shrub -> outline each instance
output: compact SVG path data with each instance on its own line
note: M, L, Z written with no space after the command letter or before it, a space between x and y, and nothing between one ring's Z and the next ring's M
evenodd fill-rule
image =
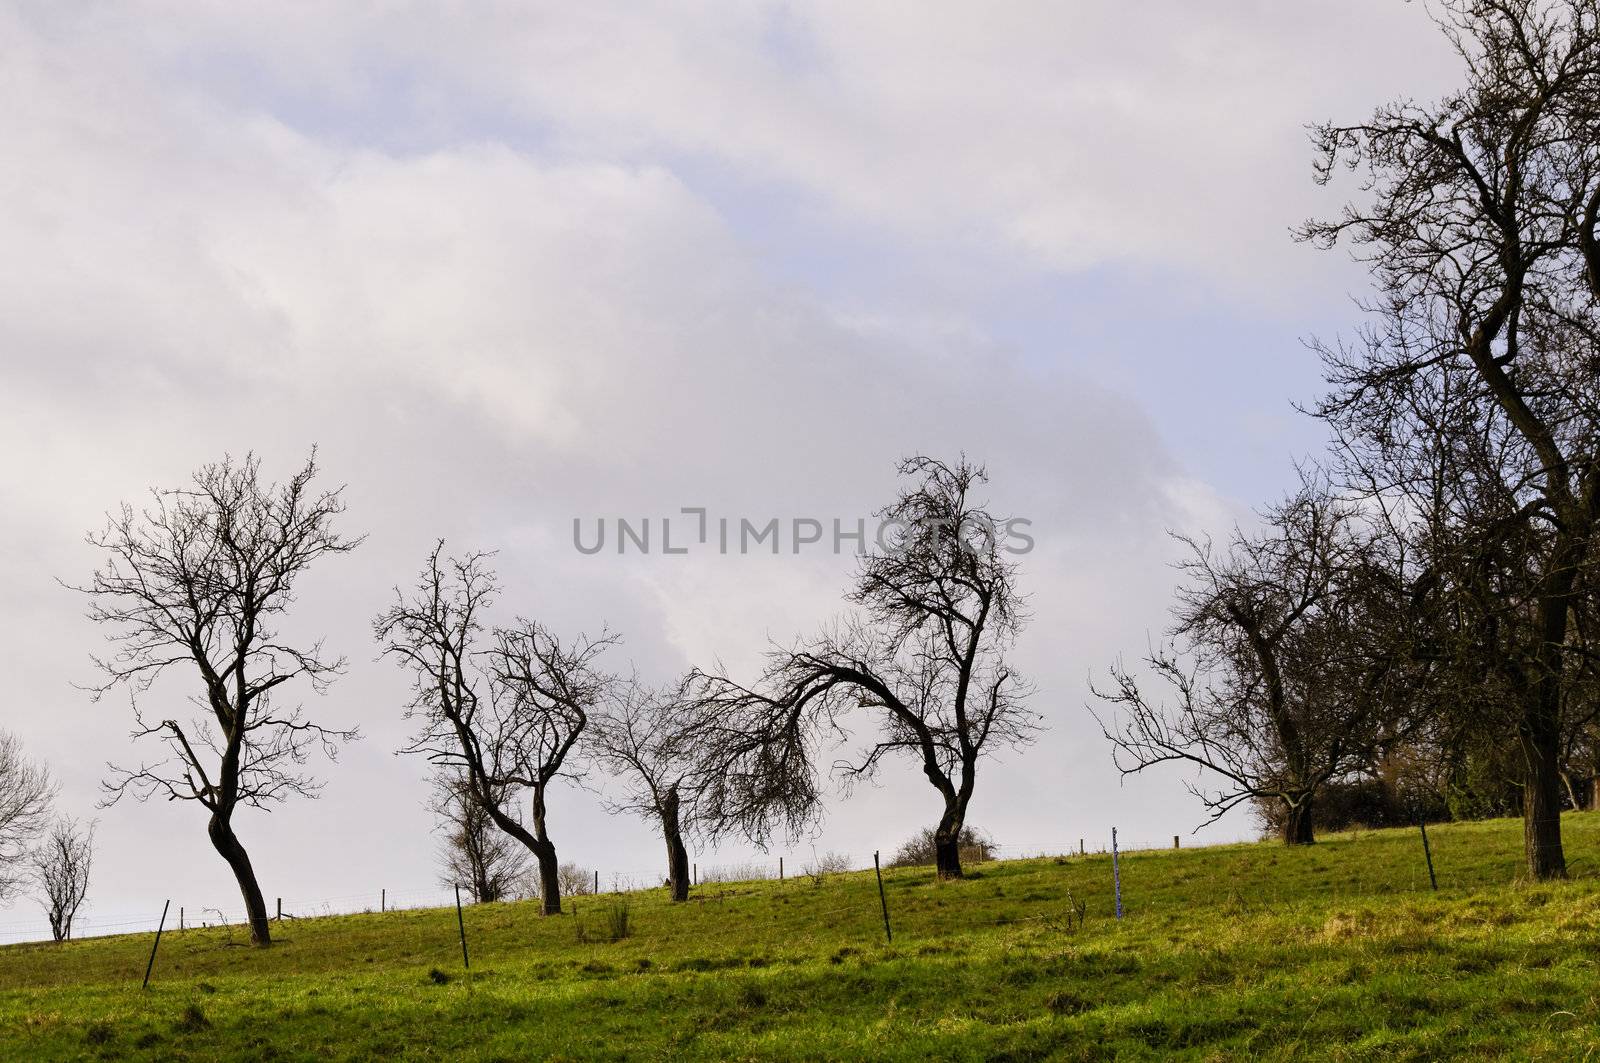
M700 868L700 883L725 883L767 880L776 877L775 865L769 862L759 861L748 861L741 863Z
M889 867L905 867L933 865L936 861L935 846L935 832L932 828L920 831L900 847L888 863ZM979 863L994 859L998 846L992 837L972 826L963 826L958 837L960 859L964 862Z
M565 896L573 896L588 895L594 892L595 875L593 871L571 863L559 865L557 874L560 891Z
M614 942L627 937L630 932L630 906L626 900L618 900L604 906L602 910L604 927L608 940Z
M1337 832L1359 827L1375 829L1416 825L1418 809L1427 822L1451 820L1451 810L1439 796L1422 790L1397 790L1379 780L1361 779L1327 783L1317 794L1312 805L1313 828L1318 832ZM1256 802L1255 811L1265 833L1271 835L1281 834L1285 810L1281 802L1264 800Z
M199 1004L189 1003L174 1024L175 1030L182 1032L192 1033L208 1028L211 1024Z
M835 852L829 852L820 856L813 853L813 859L802 866L802 873L812 878L816 885L822 885L827 875L843 873L851 870L849 856Z
M627 937L631 934L630 907L627 899L619 897L598 907L598 928L593 928L582 916L577 919L575 925L575 934L578 942L587 943L593 940L615 942Z

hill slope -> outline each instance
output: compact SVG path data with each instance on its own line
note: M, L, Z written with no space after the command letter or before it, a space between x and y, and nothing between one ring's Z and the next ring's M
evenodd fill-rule
M164 936L150 990L139 989L151 935L0 948L0 1059L272 1060L614 1058L1198 1058L1442 1059L1523 1055L1580 1060L1600 1047L1600 877L1592 855L1600 843L1600 814L1565 819L1574 880L1546 887L1517 884L1521 824L1507 820L1432 829L1441 889L1431 894L1415 830L1336 836L1298 852L1267 844L1124 855L1125 920L1113 919L1109 856L987 863L968 880L939 884L928 869L892 871L885 877L895 940L886 945L873 873L705 888L690 905L670 907L659 893L631 895L629 937L605 941L606 898L579 898L577 916L542 919L531 904L487 905L466 912L473 968L464 974L453 909L286 922L272 950L250 950L238 930L194 930ZM1087 923L1073 927L1071 900L1087 903Z

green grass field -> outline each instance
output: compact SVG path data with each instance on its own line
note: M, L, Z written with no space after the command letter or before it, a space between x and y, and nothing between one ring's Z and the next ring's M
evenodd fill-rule
M0 1059L286 1060L615 1058L1334 1059L1600 1058L1600 813L1566 817L1571 882L1534 886L1519 881L1520 824L1508 820L1432 829L1441 890L1431 893L1415 830L1334 836L1299 852L1268 844L1126 854L1122 863L1126 919L1115 921L1107 855L985 863L966 881L938 883L927 868L886 875L895 940L885 943L873 873L708 887L687 905L671 907L660 893L630 895L630 936L605 942L605 898L578 898L576 917L541 918L532 904L485 905L466 912L472 971L463 973L454 909L286 921L270 951L249 949L237 928L164 935L150 990L139 989L151 935L0 948ZM1069 897L1088 904L1085 925L1074 927Z

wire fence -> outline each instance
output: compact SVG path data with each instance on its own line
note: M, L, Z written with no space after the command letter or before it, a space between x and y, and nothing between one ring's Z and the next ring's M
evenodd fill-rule
M455 891L444 885L396 889L381 888L324 898L268 897L268 916L279 920L453 907ZM820 873L872 871L873 855L820 852L710 864L691 863L691 879L695 887L806 878ZM1110 856L1111 838L1086 837L1039 843L989 843L984 847L992 859L1013 859ZM635 893L662 888L668 880L664 868L623 870L583 869L583 886L567 891L570 896ZM191 903L175 897L164 924L169 931L247 923L239 901L224 905ZM148 917L106 920L83 918L73 922L73 939L156 932L161 914L158 907ZM0 945L51 941L49 922L43 916L0 923ZM1121 853L1189 847L1189 839L1180 835L1129 842L1119 837L1116 844ZM806 912L804 918L813 919L832 913ZM885 871L892 867L886 853L882 860ZM971 863L973 854L965 853L962 860ZM514 899L525 899L537 895L530 892ZM838 911L854 910L855 904Z

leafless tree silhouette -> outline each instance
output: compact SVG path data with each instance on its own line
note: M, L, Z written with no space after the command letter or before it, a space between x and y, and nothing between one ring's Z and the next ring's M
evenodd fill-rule
M483 807L473 799L466 773L461 768L444 768L435 776L432 806L443 834L441 850L441 880L446 886L466 884L473 902L484 903L513 899L529 892L528 852L495 824ZM509 807L502 794L495 794L502 807Z
M253 866L233 827L240 806L260 807L295 796L314 797L322 785L301 769L317 748L331 758L357 731L329 729L308 719L301 707L280 705L285 685L300 679L320 694L343 669L343 660L326 658L320 642L299 648L282 640L275 625L293 604L296 581L321 557L348 552L361 542L338 534L333 523L345 510L340 489L314 492L315 453L283 485L263 482L255 455L204 465L186 488L154 491L145 510L125 504L89 542L110 556L87 587L78 588L91 597L89 618L106 628L117 652L94 662L106 678L93 689L96 700L117 687L128 689L135 722L134 739L156 738L166 746L167 758L130 769L111 766L106 805L125 797L193 801L207 810L209 840L231 868L242 892L254 945L271 944L267 911ZM190 721L146 719L138 702L160 676L175 668L193 675L201 692L191 699L201 712Z
M86 896L92 864L95 827L93 822L86 826L64 816L54 822L43 843L32 854L33 870L43 894L43 902L55 942L71 940L73 922Z
M397 592L397 602L374 621L374 630L385 651L413 673L413 695L406 717L421 720L417 735L401 752L423 755L435 763L462 771L466 794L505 832L533 853L539 864L540 893L546 915L561 912L559 864L546 824L546 798L550 784L570 769L569 759L597 700L607 697L614 680L597 669L598 656L618 639L608 634L566 645L537 623L519 620L514 628L486 631L484 614L499 592L486 553L445 560L442 541L435 547L411 596ZM510 812L509 800L526 789L532 802L528 826ZM487 633L491 646L480 645Z
M1385 105L1359 125L1325 124L1314 131L1319 180L1346 168L1364 174L1362 197L1333 220L1307 222L1300 235L1325 247L1348 239L1370 266L1379 292L1356 343L1321 347L1332 391L1318 411L1334 427L1355 479L1404 486L1429 464L1448 471L1427 518L1460 553L1440 565L1468 577L1457 585L1476 594L1475 658L1493 666L1487 675L1516 707L1502 736L1521 752L1525 846L1530 873L1541 880L1566 874L1560 826L1564 690L1581 655L1572 638L1573 610L1594 558L1600 508L1600 6L1593 0L1442 0L1438 19L1465 66L1465 85L1430 106L1407 100ZM1431 452L1451 455L1449 462L1428 462Z
M660 826L666 848L669 887L673 901L687 901L690 887L690 865L684 837L695 825L689 777L693 768L693 752L699 723L685 684L655 690L633 681L622 684L615 697L590 721L591 747L597 761L616 775L622 786L621 795L607 801L608 811L642 815Z
M620 642L620 636L604 631L597 637L581 635L566 643L541 624L520 618L512 628L497 630L490 657L499 708L495 746L500 779L527 790L531 800L532 850L538 860L541 896L546 914L560 913L559 859L547 829L547 793L555 779L571 773L578 747L593 712L612 697L619 681L599 668L599 659L606 649Z
M1100 721L1124 775L1171 762L1201 768L1209 782L1189 785L1215 819L1247 800L1267 800L1283 805L1283 840L1290 845L1314 841L1312 811L1317 793L1328 781L1356 773L1371 763L1376 748L1405 724L1393 713L1407 655L1392 618L1404 609L1403 597L1353 506L1327 494L1319 484L1311 483L1266 513L1263 531L1250 535L1237 531L1220 553L1211 542L1184 539L1192 554L1180 567L1185 579L1173 611L1172 643L1153 650L1143 664L1172 691L1171 706L1147 694L1135 672L1120 664L1111 668L1112 689L1093 692L1114 707L1118 719Z
M884 526L901 530L896 543L863 556L849 600L858 610L816 639L770 653L765 674L750 688L734 682L721 670L694 673L690 681L702 713L694 787L712 835L738 830L761 844L777 831L797 832L814 814L822 787L816 756L828 735L848 738L851 714L864 711L878 724L876 737L855 759L834 765L848 784L872 777L886 758L902 753L911 757L940 796L941 812L935 828L937 872L947 878L961 875L959 840L981 760L998 749L1027 744L1037 731L1037 717L1023 706L1029 688L1005 658L1025 619L1013 561L1002 546L998 521L972 496L986 472L963 458L953 466L927 456L903 461L898 472L914 482L878 514Z
M0 731L0 901L9 900L27 881L27 860L30 847L47 825L50 807L56 788L46 767L26 756L18 739L10 732Z

